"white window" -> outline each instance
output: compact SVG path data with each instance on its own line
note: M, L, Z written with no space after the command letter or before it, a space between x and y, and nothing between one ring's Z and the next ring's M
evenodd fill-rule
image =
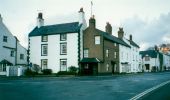
M20 60L24 60L24 54L20 54Z
M107 64L106 67L106 71L109 71L109 64Z
M46 44L42 44L41 47L41 55L43 56L47 56L48 50L48 45Z
M47 59L42 59L41 62L41 68L43 69L47 69L48 61Z
M106 57L109 57L109 50L107 48L106 53Z
M86 49L84 51L84 57L87 58L88 58L89 51L90 50Z
M117 43L114 43L115 48L117 45Z
M67 35L65 34L60 34L60 41L66 41L67 39Z
M41 36L42 43L43 42L47 42L48 40L48 36Z
M117 58L117 52L114 52L114 58Z
M7 42L7 36L3 36L3 42Z
M11 57L14 57L14 51L12 50L10 54Z
M61 43L60 46L60 54L62 55L66 55L67 53L67 43Z
M145 61L150 61L150 60L149 56L145 56Z
M95 36L95 44L100 44L100 36Z
M60 71L67 71L67 59L60 59Z

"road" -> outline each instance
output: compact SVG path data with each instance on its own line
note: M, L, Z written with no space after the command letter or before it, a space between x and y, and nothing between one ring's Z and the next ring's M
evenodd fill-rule
M75 77L60 77L28 78L4 78L0 77L0 100L125 100L129 99L142 92L163 82L170 80L170 72L164 72L162 73L145 73L139 74L121 75L107 76ZM170 91L169 87L167 91ZM144 100L148 100L146 99L143 97ZM149 97L152 98L152 96Z

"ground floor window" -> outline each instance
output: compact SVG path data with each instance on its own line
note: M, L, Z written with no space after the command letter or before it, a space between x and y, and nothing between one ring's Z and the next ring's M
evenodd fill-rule
M60 71L67 71L67 59L60 59Z
M4 64L0 64L0 72L2 72L6 71L6 65Z
M43 69L47 69L48 64L48 60L46 59L42 59L41 62L41 68Z

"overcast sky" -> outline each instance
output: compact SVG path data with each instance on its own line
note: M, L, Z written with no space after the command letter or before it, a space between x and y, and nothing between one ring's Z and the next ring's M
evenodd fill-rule
M170 0L93 0L93 14L95 15L97 28L103 30L105 29L106 22L110 22L113 27L113 35L117 35L118 27L123 27L127 37L131 33L133 36L133 40L137 42L141 46L141 50L143 50L149 46L162 43L170 43ZM3 18L3 21L12 33L17 36L23 46L27 47L28 41L27 43L28 34L36 25L37 12L42 12L45 20L45 24L56 24L64 22L72 22L77 20L76 17L80 8L83 7L86 15L87 24L90 17L90 12L91 14L90 8L91 0L0 0L0 13Z

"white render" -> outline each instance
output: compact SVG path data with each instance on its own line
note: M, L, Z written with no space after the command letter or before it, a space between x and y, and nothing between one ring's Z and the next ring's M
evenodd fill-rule
M148 57L151 59L148 61L146 61L144 56L142 59L142 63L144 73L145 72L151 72L152 70L153 65L154 66L158 67L158 71L160 68L160 63L159 56L158 54L156 58ZM149 70L147 70L145 64L149 64ZM148 56L147 54L146 56Z
M170 55L166 54L163 54L163 66L166 70L170 70Z
M122 72L125 73L132 73L141 72L141 66L138 65L140 65L139 60L140 62L139 49L139 48L130 44L130 42L124 37L123 36L123 41L127 43L130 47L127 47L123 45L119 45L119 68L120 68L119 72L122 73Z
M48 41L46 42L41 42L41 36L33 36L29 37L29 47L30 45L29 51L30 49L29 56L29 62L33 64L32 65L36 64L37 65L40 67L41 67L41 60L43 59L47 59L48 61L47 65L47 69L52 69L52 72L55 73L59 72L60 70L60 59L67 59L67 71L70 66L74 66L78 68L80 66L78 65L79 61L78 60L82 59L83 55L83 30L85 30L87 26L84 15L84 12L79 12L79 17L78 22L79 20L79 25L81 25L80 32L74 33L65 33L67 34L67 38L66 41L60 41L60 34L58 34L48 35ZM66 42L67 44L67 54L65 55L60 55L60 43L64 43ZM47 56L41 56L41 45L43 44L47 44L48 46L48 52ZM80 47L79 49L78 46L78 36L80 33ZM78 59L78 50L80 49L80 59Z
M25 57L27 57L27 50L23 47L22 47L16 37L11 33L3 22L1 15L0 17L0 41L1 39L0 46L0 52L1 50L0 57L0 61L4 60L4 59L8 61L14 65L18 65L18 62L22 63L22 65L26 65L27 63L27 58L23 59L25 60L20 60L19 58L21 57L17 55L20 53L23 53ZM0 64L0 75L3 75L7 72L2 72L1 67L2 69L2 64ZM3 37L6 36L7 36L7 42L3 42ZM14 51L14 55L15 56L11 57L10 53L11 55L11 51Z
M41 59L48 59L47 67L48 69L52 69L53 73L58 73L56 72L60 71L60 59L67 59L67 68L71 66L79 67L78 66L78 37L78 33L67 33L67 40L65 41L60 41L60 34L54 35L48 35L48 42L41 42L41 36L30 37L30 61L32 64L36 64L40 66L41 68ZM63 42L67 42L67 55L60 55L60 43L62 43ZM41 56L41 44L48 44L48 55L46 56Z

